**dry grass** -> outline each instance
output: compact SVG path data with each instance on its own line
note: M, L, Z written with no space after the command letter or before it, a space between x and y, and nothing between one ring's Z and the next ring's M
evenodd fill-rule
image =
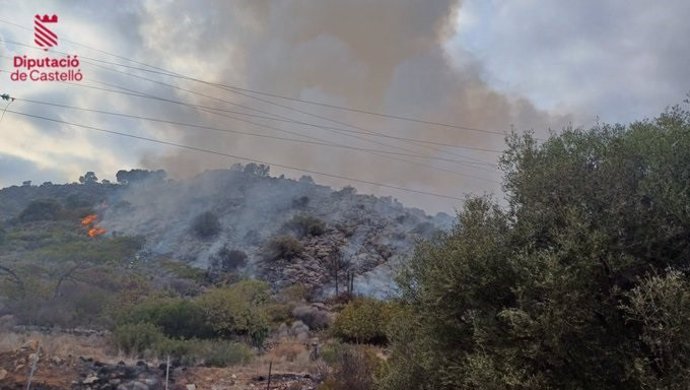
M37 341L41 349L46 356L51 357L56 356L62 359L67 359L71 357L75 359L81 356L107 363L116 363L120 361L124 361L129 364L135 362L135 360L113 350L109 347L107 337L95 335L83 336L78 335L57 333L53 334L48 334L32 331L28 332L0 331L0 352L6 352L13 351L32 340Z

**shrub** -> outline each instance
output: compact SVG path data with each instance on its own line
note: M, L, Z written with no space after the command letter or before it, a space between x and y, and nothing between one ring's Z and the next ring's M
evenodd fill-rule
M222 228L217 216L213 212L208 211L198 215L192 222L192 231L200 238L205 239L210 238L218 234Z
M342 340L349 342L379 344L384 344L388 341L386 335L388 326L394 313L394 308L393 304L366 298L358 298L347 304L339 314L333 324L333 334Z
M202 282L205 278L205 272L204 270L190 265L181 261L170 259L165 259L160 262L160 266L171 273L178 278L191 280L195 282Z
M280 324L292 322L293 318L292 313L293 309L293 305L289 304L281 303L274 303L266 305L266 314L268 319L273 326L279 326Z
M203 358L204 354L202 341L194 339L174 339L162 337L152 348L154 356L160 359L165 359L169 356L174 361L182 365L190 366L198 364Z
M267 259L272 260L285 259L290 260L299 256L303 253L304 248L300 241L293 237L288 235L283 235L272 238L263 249Z
M244 344L228 341L220 341L212 343L212 348L205 354L205 365L213 367L225 367L240 364L248 363L252 357L252 352L248 346Z
M323 351L323 359L333 368L327 378L318 388L320 390L369 390L374 388L375 384L375 377L380 363L379 359L371 349L366 347L334 344L330 346Z
M136 354L142 356L148 350L150 350L158 344L164 337L159 328L150 323L131 323L121 325L115 328L112 334L114 344L126 354Z
M229 337L236 335L244 335L250 337L255 344L261 347L268 331L268 324L266 309L270 294L270 289L266 283L254 280L241 281L229 287L209 289L206 293L199 297L197 301L202 309L207 324L220 336Z
M27 222L47 220L57 220L62 212L62 207L56 200L50 199L45 199L41 200L36 200L29 203L25 209L19 214L19 220L23 222Z
M324 222L318 218L310 215L300 215L295 216L282 227L287 231L291 231L301 237L308 236L317 236L322 235L325 231L326 226Z
M87 208L92 207L95 202L83 193L73 193L65 198L65 206L70 209L74 209Z
M226 246L223 246L211 259L211 264L213 268L223 272L231 272L246 265L248 257L246 253L240 250L230 249Z
M179 298L157 299L153 298L132 307L120 318L120 323L147 323L152 324L158 328L165 336L176 338L208 338L214 336L214 332L211 326L205 321L203 309L196 302Z

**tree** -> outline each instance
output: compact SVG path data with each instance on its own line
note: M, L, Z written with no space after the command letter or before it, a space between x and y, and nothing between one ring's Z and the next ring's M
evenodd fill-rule
M116 179L118 183L123 184L131 184L140 182L145 181L149 181L158 182L162 181L166 178L167 174L164 170L159 170L153 171L138 169L133 169L128 171L124 170L121 170L116 173Z
M98 181L98 179L94 172L90 171L87 171L84 176L80 176L78 181L82 184L96 184Z
M245 165L243 172L246 174L261 177L268 177L270 170L270 166L262 164L248 163L250 164Z
M335 295L339 297L340 291L340 285L345 283L345 287L348 293L352 294L352 285L354 282L354 274L350 274L351 260L351 256L347 255L340 250L330 253L328 256L324 258L325 266L329 274L333 278L335 290Z
M567 129L540 144L532 135L511 136L500 164L504 171L508 207L502 208L488 198L469 198L458 217L458 224L452 232L421 244L399 279L405 310L389 336L393 341L389 368L379 381L382 389L519 389L542 388L576 389L687 388L690 384L690 349L686 333L690 320L687 303L690 292L687 272L690 255L690 194L690 114L676 107L654 119L626 126L601 126L588 130Z

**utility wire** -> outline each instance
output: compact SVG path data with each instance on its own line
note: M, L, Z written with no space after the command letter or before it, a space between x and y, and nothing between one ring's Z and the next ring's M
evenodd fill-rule
M98 83L122 89L125 91L116 90L78 83L74 83L66 82L67 85L94 89L108 92L124 94L130 96L159 100L184 106L191 106L200 109L201 111L253 125L257 127L294 135L327 143L331 145L349 148L356 148L327 141L320 138L306 135L296 132L274 127L214 111L227 112L229 110L217 109L173 100L135 91L119 86L109 85L108 83L98 82ZM396 154L410 157L442 161L460 164L481 165L496 168L497 166L480 160L474 161L469 157L462 157L470 160L463 160L449 159L440 157L394 152L375 149L367 149L373 153ZM192 125L195 127L207 127L209 126ZM489 172L496 172L494 170Z
M244 135L299 143L346 149L371 153L380 153L412 157L424 157L397 152L377 150L346 145L322 142L302 140L241 131L235 130L175 121L109 111L74 106L25 98L17 99L17 101L33 104L63 108L80 111L127 118L167 124L178 126L196 128L218 132ZM471 165L474 163L438 158L437 159L441 161ZM454 171L450 171L462 176L466 175Z
M227 88L232 88L232 86L208 82L187 76L175 74L168 72L159 71L155 73L191 80L218 87L245 97L310 116L360 130L359 132L355 131L353 133L363 134L393 139L401 141L464 149L469 149L495 153L500 153L503 151L494 149L463 146L449 144L431 141L421 140L389 135L373 131L330 118L308 112L243 93ZM84 57L88 60L144 71L151 71L147 69L134 67L123 64L97 59L82 56L82 62L107 70L142 79L209 98L220 100L226 103L237 105L237 103L231 102L212 96L201 94L195 91L189 90L170 84L136 75L111 68L101 66L87 61L83 61ZM317 125L288 118L287 121L329 130L352 132L352 130L348 130ZM25 47L36 50L39 50L32 46L13 41L6 40L5 42L16 45ZM427 149L452 154L456 156L460 155L447 151L427 147ZM265 113L271 115L267 112L240 105L244 108ZM56 51L56 53L67 55L67 53ZM269 118L272 120L281 120L277 118ZM410 152L410 149L399 149ZM388 145L390 148L395 146ZM251 115L242 113L242 115Z
M327 117L302 110L293 107L257 97L233 90L220 87L222 89L260 102L278 107L323 120L329 121L337 124L355 129L355 131L340 128L330 127L299 121L277 114L272 114L246 106L241 107L263 113L277 116L287 120L289 122L296 123L336 132L344 132L367 135L392 139L411 143L422 144L418 146L437 153L439 152L459 157L471 158L477 161L482 161L473 158L436 147L426 146L427 145L465 149L479 150L484 152L501 153L501 150L456 145L389 135L379 132L372 131L362 127L353 125ZM228 103L238 105L237 103L231 102L211 96L200 94L195 91L186 89L156 80L133 74L116 69L102 66L86 61L84 62L90 65L110 71L164 85ZM355 136L351 137L365 140L376 144L390 147L409 152L414 152L413 150L367 139ZM95 59L90 59L95 61L109 63L117 66L119 64ZM213 87L219 87L211 83Z
M299 113L353 128L359 130L356 131L295 120L278 114L274 114L213 96L204 94L172 84L129 73L95 64L88 61L82 61L85 63L106 70L122 74L172 88L243 108L249 110L265 114L270 116L239 113L238 114L257 117L264 119L298 124L327 130L331 130L386 138L413 143L424 144L450 148L467 149L501 154L502 150L466 146L397 136L377 132L326 117L301 110L295 108L252 96L241 92L231 91L242 96L285 109L291 110ZM439 151L437 148L432 150ZM450 153L449 151L440 151ZM94 60L100 62L102 60Z
M421 140L406 139L402 137L396 137L390 136L394 139L401 140L409 142L417 142L433 144L440 146L449 147L461 147L456 145L450 145L438 143L434 143L429 141ZM129 59L96 49L90 48L91 49L96 50L105 54L117 57L125 60L130 61L154 68L161 69L144 63L140 63ZM289 119L285 122L295 123L305 125L318 127L325 128L325 126L320 126L304 122ZM260 94L260 91L254 91L237 87L226 85L220 84L216 84L222 87L229 88L233 88L246 91L252 92L256 92ZM179 77L196 81L211 85L215 83L210 83L205 81L192 78L180 75L176 75ZM332 121L338 123L351 127L358 128L348 124L335 121L330 118L315 116L321 119ZM342 147L349 148L353 148L346 145L338 145L319 143L314 143L319 145ZM386 152L369 150L362 148L354 148L352 149L380 153L384 153ZM377 133L375 133L365 129L357 128L362 130L368 135L373 135ZM159 74L164 74L174 76L176 76L168 71L164 72L159 72ZM273 120L277 120L279 118L271 117L263 117L263 119ZM316 116L310 113L297 110L297 111L306 115ZM288 109L293 109L293 107L277 105L281 107ZM192 127L203 127L198 125L182 124L184 125L188 125ZM113 63L113 65L122 66L127 66L123 64ZM274 103L270 101L264 101L265 103L278 105ZM243 108L252 110L257 111L250 107L243 107ZM331 128L329 129L343 131L343 129ZM177 86L168 84L169 87L177 88ZM501 152L496 150L486 150L484 151ZM235 113L241 115L250 115L245 113ZM214 97L210 96L206 96L207 98L218 99ZM195 93L195 91L187 90L187 92ZM286 140L297 141L299 140L285 139ZM146 69L140 69L138 70L149 71ZM243 95L249 98L253 96ZM213 108L211 109L215 111L219 109ZM297 135L301 136L306 137L306 136L299 134ZM440 168L431 166L433 168L438 169ZM101 60L94 59L94 61L99 61ZM154 80L150 80L148 81L157 82ZM83 46L79 44L75 42L74 43L78 45ZM424 123L424 121L419 121L420 123ZM258 124L250 122L255 125L259 125ZM465 162L464 163L470 164L472 163ZM230 102L224 101L227 103L232 103ZM154 118L147 118L150 119L156 119ZM427 124L433 124L432 122ZM236 118L230 118L233 119L238 119ZM273 137L276 138L281 138L279 137ZM502 135L502 133L498 133ZM241 105L238 106L242 107ZM205 127L209 128L208 126ZM127 74L133 76L133 75Z
M211 154L228 157L244 161L259 163L305 173L339 179L408 192L461 201L465 200L460 197L413 189L400 186L353 178L345 176L307 169L295 167L289 165L245 157L237 155L168 141L151 138L85 125L42 116L9 110L7 112L13 114L81 128L131 138L137 139L159 144Z
M312 137L259 123L229 115L223 115L216 113L219 112L247 116L262 119L272 120L314 127L321 129L339 132L362 134L369 134L366 133L317 125L305 122L288 119L283 119L271 116L252 114L180 101L161 97L125 88L120 86L116 86L117 88L128 92L118 91L110 89L101 88L103 91L156 100L169 103L194 107L212 114L221 116L276 131L285 132L308 138ZM465 161L429 156L416 155L414 150L384 143L360 137L353 136L353 137L382 146L395 148L409 153L404 155L423 158L454 162L469 163L469 161ZM501 152L498 150L445 144L429 141L408 139L403 137L399 137L387 135L380 135L381 137L407 141L422 142L447 147L451 147L490 152ZM485 161L468 156L457 154L451 154L460 158L471 160L479 164L491 166L495 166ZM152 82L194 93L194 92L174 85L161 82L154 80L146 79ZM239 104L234 103L223 100L223 102L230 103L249 110L257 111L271 115L270 113ZM67 82L67 84L90 88L99 88L79 83L71 83ZM202 95L206 97L213 98L212 96ZM0 55L0 57L9 58L6 56ZM109 83L100 83L111 86ZM349 136L347 133L342 135ZM129 76L140 77L135 75Z
M200 111L229 118L256 125L257 127L264 128L298 136L304 138L325 142L333 145L333 143L318 137L305 135L300 133L259 124L230 116L217 113L212 110L216 109L209 109L199 108ZM383 154L385 151L376 150L371 153L384 158L401 162L405 164L425 167L434 170L438 170L450 173L459 176L466 176L468 175L457 171L423 163L418 161L412 161ZM478 165L473 167L487 172L492 174L496 172L497 165L488 163L471 157L462 157L459 158L465 158L470 160L456 160L450 161L459 164ZM102 82L96 82L99 84L105 85L130 92L135 93L133 90L120 86ZM79 83L66 83L68 84L83 87L87 87L102 90L116 92L111 90L87 85ZM435 159L434 157L411 154L409 156L415 158L430 159ZM158 98L154 95L144 94L136 92L136 96ZM491 169L483 168L482 165L493 168ZM370 141L378 144L382 144L378 142ZM403 150L408 150L401 148L397 148Z
M208 81L185 75L160 67L133 60L129 58L111 53L70 40L61 38L61 40L110 56L146 67L142 68L115 62L85 57L81 57L92 60L113 65L121 66L146 72L182 78L201 83L255 94L324 107L393 119L443 127L466 131L478 132L482 133L498 135L505 137L506 133L502 131L465 126L391 114L378 112L367 110L320 102L277 94L269 92L240 87L235 85L213 82ZM16 23L0 18L0 23L4 23L15 26L31 32L31 29ZM9 41L5 41L9 43L18 44L34 48L31 46Z
M231 112L240 115L247 115L270 120L280 120L291 123L295 123L340 132L353 132L343 129L341 129L316 125L310 123L294 120L287 117L285 121L279 118L236 112ZM450 145L421 140L414 140L401 137L381 135L380 136L398 140L406 141L427 143L445 147L449 146L454 147L460 147L456 145ZM175 85L160 82L160 81L144 78L144 79L148 81L165 85L169 87L183 90L187 92L196 93L195 91L188 90ZM257 111L256 109L231 102L211 96L200 94L202 96L216 100L218 100L250 110ZM415 152L411 150L371 140L363 139L366 141L389 147L394 147L404 151ZM405 163L425 166L428 167L439 168L418 162L412 162L400 159L396 159L389 156L387 158L391 158ZM482 164L490 165L483 161L467 156L450 153L464 159L467 158L478 162ZM235 117L231 117L231 119L247 122L256 126L267 128L267 126L244 120ZM419 157L435 159L443 161L453 161L453 160L427 156L419 156ZM459 148L478 149L484 149L482 151L501 152L497 150L490 150L482 148L463 147L465 146ZM360 134L374 135L373 133L365 129L359 128L365 132ZM89 64L91 65L103 68L109 70L118 71L116 70L102 67L95 64ZM141 78L143 77L140 76L125 73L126 75ZM271 127L270 129L285 132L284 130ZM24 46L31 47L30 46L15 42L12 43ZM327 120L332 120L328 118L317 116L319 118ZM467 162L462 162L470 165L474 165L473 163ZM278 105L288 109L292 107ZM446 171L455 173L455 171L440 169ZM297 110L308 115L312 114L305 112ZM215 108L211 108L215 111L220 109ZM170 101L170 99L166 99L162 101ZM303 135L298 134L298 136L307 137ZM269 100L265 102L272 104ZM336 121L337 123L348 124ZM221 110L225 112L230 110ZM263 112L265 113L270 115L270 113ZM361 139L361 137L355 137Z

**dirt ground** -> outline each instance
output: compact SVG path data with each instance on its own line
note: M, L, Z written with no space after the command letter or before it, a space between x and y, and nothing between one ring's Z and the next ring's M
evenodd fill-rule
M30 376L32 390L83 389L152 390L165 388L165 368L158 362L144 362L109 353L105 339L101 336L49 335L35 332L21 333L3 331L0 335L0 390L25 390ZM169 389L174 390L193 390L278 389L285 390L316 389L319 364L309 360L307 348L298 343L276 344L272 349L245 366L221 368L199 367L179 367L171 370ZM269 364L271 368L271 382L269 388L268 381Z

